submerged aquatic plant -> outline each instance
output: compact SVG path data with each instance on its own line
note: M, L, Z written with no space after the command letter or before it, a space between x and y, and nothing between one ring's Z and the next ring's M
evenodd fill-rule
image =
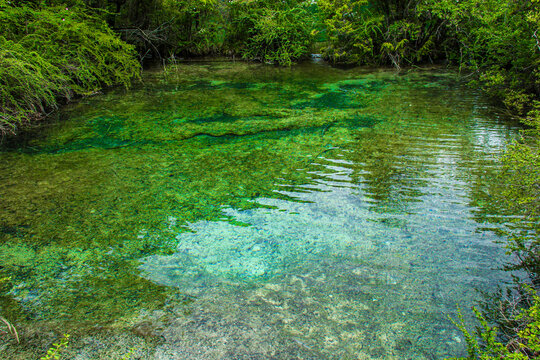
M127 360L131 359L131 358L134 353L136 349L137 351L137 347L132 347L126 354L122 356L121 360Z
M60 342L55 343L50 347L45 356L40 358L40 360L56 360L60 359L63 351L66 350L69 344L69 339L70 335L68 334L64 334L60 340L58 341Z
M474 171L489 160L482 149L498 152L499 148L486 147L469 133L466 120L477 100L454 102L462 96L449 77L436 74L397 76L392 73L369 74L309 65L292 70L244 63L205 63L179 67L177 74L148 73L145 85L126 95L120 90L80 102L66 111L73 116L44 139L34 140L26 151L2 153L2 174L10 177L10 187L1 187L2 209L0 261L17 286L8 293L17 308L73 334L64 358L90 346L86 341L73 341L87 328L111 326L124 332L143 314L185 314L183 292L205 301L220 292L208 326L188 326L187 335L163 346L172 351L206 335L206 329L215 328L228 339L227 350L240 357L243 351L258 351L260 342L275 344L273 349L259 351L264 359L275 349L287 354L289 341L295 332L308 334L299 339L320 354L319 358L351 358L369 342L369 351L379 357L398 352L422 359L421 351L432 351L438 359L463 346L457 340L446 346L439 329L454 328L440 312L442 306L452 312L454 297L470 303L469 278L458 276L456 288L433 290L431 282L420 283L409 273L420 269L418 261L428 250L435 255L421 271L434 276L474 271L484 288L492 272L482 264L473 269L447 269L447 252L471 259L463 250L477 224L467 216L470 184L443 175L450 171L460 179L473 177L480 188L486 172ZM120 346L109 336L95 348L105 358L118 359L143 341L123 334L130 342ZM243 324L257 321L262 336L237 351ZM401 309L414 309L406 318L414 327L403 324L402 315L376 299L395 298ZM280 343L272 342L280 336L274 308L290 330ZM181 333L183 325L173 321L164 329ZM294 319L292 310L308 307L307 315ZM320 342L347 328L347 337ZM417 332L434 341L414 344ZM150 353L144 343L130 358ZM7 349L14 359L23 349ZM434 218L440 226L432 240ZM454 194L461 194L463 202L454 202ZM241 296L237 284L247 284ZM230 321L222 323L222 308ZM432 298L428 305L416 299ZM460 159L476 159L465 165Z

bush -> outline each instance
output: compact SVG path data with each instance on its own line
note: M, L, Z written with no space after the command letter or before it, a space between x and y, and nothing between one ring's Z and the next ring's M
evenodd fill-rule
M536 359L540 357L540 298L530 287L528 291L531 302L528 306L519 311L517 315L513 319L516 325L514 331L514 336L506 340L504 343L499 340L499 329L495 326L490 326L482 313L478 310L474 309L477 320L480 324L477 328L476 334L470 333L465 326L460 313L459 321L455 323L465 336L467 347L468 356L464 358L455 358L458 360L500 360L504 359L511 360L521 360Z
M228 31L228 45L233 52L239 53L245 59L289 66L300 59L306 57L310 52L312 37L311 31L313 27L312 13L308 11L306 4L289 1L238 1L230 4L231 24Z
M327 31L328 41L326 46L321 49L324 57L336 64L364 64L373 63L376 56L375 42L381 37L382 33L383 16L373 13L371 6L367 0L322 0L318 2Z
M159 49L159 56L164 57L172 55L179 55L196 56L212 54L217 54L221 51L225 38L225 21L224 17L225 11L223 3L216 0L157 0L152 12L147 14L149 25L144 37L139 36L138 45L139 49L146 47L153 51ZM130 27L129 18L125 17L119 22L122 27Z
M333 63L356 64L373 64L378 65L391 64L398 68L404 63L409 65L427 60L439 59L442 55L439 49L444 42L441 21L419 6L419 1L393 1L393 2L374 0L321 0L318 2L327 29L329 41L323 52L324 56Z
M44 116L46 108L56 108L57 97L62 94L65 98L69 98L71 92L68 85L68 78L58 68L47 61L36 52L28 50L21 46L0 36L0 132L4 134L9 132L13 133L26 121L32 120Z
M55 8L39 9L7 6L5 2L1 6L0 21L0 133L14 133L23 123L41 118L45 115L46 109L54 109L59 101L67 101L74 95L91 95L106 86L117 85L129 86L130 82L139 76L140 68L133 47L121 41L107 26L102 20L88 14L81 8Z
M500 1L468 0L459 2L454 0L431 0L425 7L432 15L441 19L453 39L452 48L447 51L449 58L467 70L476 74L477 83L490 95L502 99L507 107L522 116L531 110L533 102L540 94L540 50L537 32L540 28L540 4L539 0L519 1L510 0Z

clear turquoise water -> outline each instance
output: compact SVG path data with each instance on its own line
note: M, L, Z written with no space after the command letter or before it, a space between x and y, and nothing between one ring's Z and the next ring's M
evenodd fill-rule
M128 91L119 89L70 105L35 134L6 146L0 154L0 277L11 277L1 285L0 314L19 326L28 341L20 346L5 340L1 348L10 359L39 355L59 331L73 334L69 354L76 359L119 358L131 349L144 359L439 359L464 353L464 339L448 317L456 317L457 305L467 310L480 296L474 289L492 290L507 277L496 269L505 261L500 239L478 219L501 218L489 200L500 165L497 160L518 129L503 120L481 95L460 85L456 75L438 70L419 70L401 74L377 70L339 70L320 64L305 64L289 70L253 64L216 62L174 66L145 74L144 83Z

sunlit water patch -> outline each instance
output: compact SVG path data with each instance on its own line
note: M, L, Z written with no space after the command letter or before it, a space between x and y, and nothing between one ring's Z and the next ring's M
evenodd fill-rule
M144 83L128 91L120 89L69 106L36 134L6 146L0 156L0 272L10 280L1 283L0 313L18 325L29 341L19 346L6 340L0 346L10 359L32 358L46 350L56 331L73 333L70 353L75 359L120 358L133 348L144 359L439 359L464 353L464 340L448 317L456 317L458 306L467 310L480 297L476 290L492 290L507 278L498 270L505 258L496 232L483 231L479 218L505 219L489 205L489 193L496 184L499 157L518 129L501 119L485 99L459 85L453 74L424 70L401 75L391 71L337 70L318 63L287 69L240 63L189 64L146 74Z

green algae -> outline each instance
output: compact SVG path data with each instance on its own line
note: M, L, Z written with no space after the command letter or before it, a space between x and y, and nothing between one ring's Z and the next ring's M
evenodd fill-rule
M500 276L492 270L503 251L490 243L498 237L475 232L473 197L490 179L486 174L499 168L496 160L515 130L496 117L485 101L460 87L452 73L419 71L401 75L388 71L339 70L320 65L304 65L291 70L244 63L217 63L180 66L147 74L142 85L126 93L122 88L69 106L40 131L45 135L28 139L23 145L10 145L0 155L0 202L0 276L11 275L10 286L1 296L0 310L28 329L42 322L45 328L80 331L97 327L127 331L142 320L153 323L151 333L166 340L150 356L174 358L181 347L186 357L246 358L251 352L267 358L347 358L359 353L365 358L441 358L464 349L446 316L455 313L455 303L463 300L468 307L476 297L472 287L491 288ZM230 341L219 351L212 347L209 332ZM253 338L238 322L243 318L256 333ZM250 339L248 347L233 348L242 340ZM10 347L13 359L20 350Z

